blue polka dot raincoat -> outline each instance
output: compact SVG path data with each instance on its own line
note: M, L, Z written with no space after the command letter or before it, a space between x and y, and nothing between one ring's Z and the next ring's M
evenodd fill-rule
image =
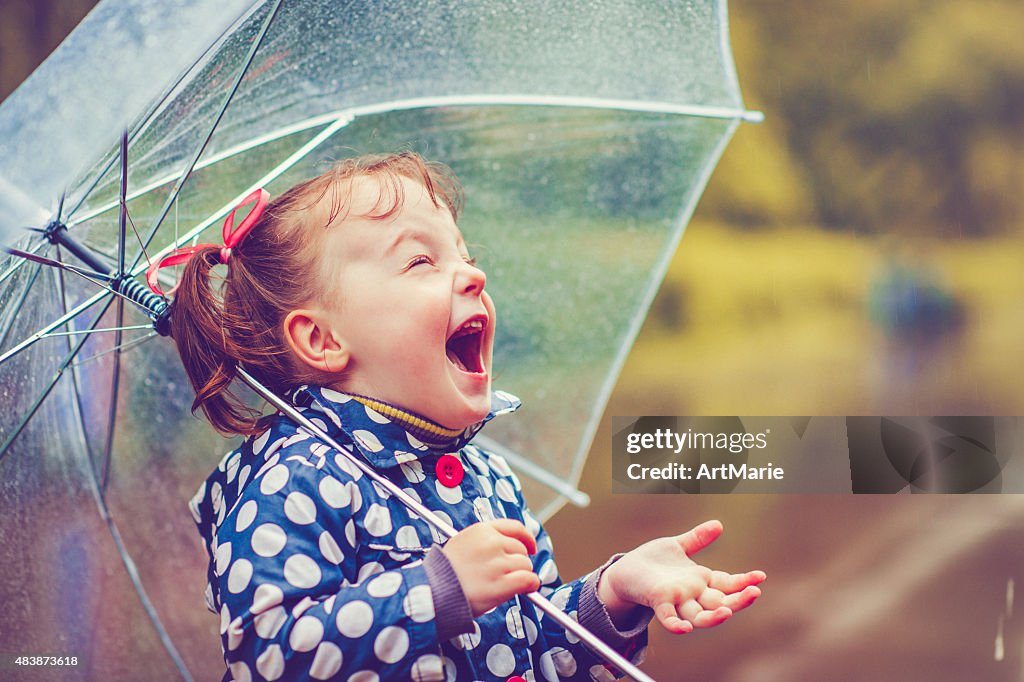
M460 606L469 619L468 605L446 560L442 560L457 588L453 592L428 573L429 557L445 539L346 459L287 418L277 414L266 430L226 455L189 504L209 554L207 605L218 615L227 671L224 680L461 681L611 681L618 673L524 598L515 598L465 624L458 633L442 632L441 614ZM551 540L525 505L519 481L503 459L468 442L494 416L515 411L520 401L507 394L495 391L489 416L439 447L416 437L404 422L388 417L371 402L320 387L301 387L291 394L292 401L323 430L460 530L478 521L505 517L522 522L537 539L538 552L531 557L542 584L541 593L637 663L643 658L649 614L628 632L617 631L594 594L599 571L563 585L553 560ZM456 457L462 476L457 483L436 465L442 456Z

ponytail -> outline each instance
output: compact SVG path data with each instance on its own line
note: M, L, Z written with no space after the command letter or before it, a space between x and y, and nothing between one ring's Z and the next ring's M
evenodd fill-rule
M245 404L230 388L237 373L238 362L244 352L228 332L224 302L213 290L213 267L221 262L219 247L209 246L198 251L187 262L176 289L171 311L171 332L196 395L192 408L193 414L200 408L214 427L225 435L237 434L250 435L258 432L256 424L261 415L259 411Z

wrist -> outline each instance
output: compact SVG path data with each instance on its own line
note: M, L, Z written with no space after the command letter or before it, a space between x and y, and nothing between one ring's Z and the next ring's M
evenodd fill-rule
M614 561L601 572L595 592L598 599L604 606L613 622L619 629L626 629L628 625L635 622L642 607L636 603L622 598L614 588L616 561Z

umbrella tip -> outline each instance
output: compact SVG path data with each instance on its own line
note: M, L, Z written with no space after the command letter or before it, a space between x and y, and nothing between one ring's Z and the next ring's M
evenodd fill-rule
M744 121L752 123L761 123L765 120L765 116L763 112L755 110L747 110L742 117Z

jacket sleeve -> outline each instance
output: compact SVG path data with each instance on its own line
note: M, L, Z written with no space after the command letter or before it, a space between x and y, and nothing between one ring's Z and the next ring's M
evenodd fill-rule
M528 508L522 495L520 483L503 458L490 453L489 463L497 478L495 493L505 507L518 507L526 527L536 539L538 552L532 557L534 568L541 580L540 593L558 607L635 664L641 663L646 653L648 624L653 616L652 609L644 608L635 622L625 631L616 628L605 606L597 597L597 584L604 569L622 555L615 555L596 570L570 583L563 583L554 561L552 541L542 525ZM584 643L538 610L539 626L550 648L541 656L540 667L558 674L557 678L577 682L604 682L620 678L624 673L607 663Z
M356 483L339 479L294 457L263 472L249 485L223 523L218 534L214 574L219 586L221 619L220 628L226 664L235 680L278 680L373 679L381 682L403 680L445 680L433 596L423 560L415 561L389 571L377 564L356 565L356 513L362 504Z

